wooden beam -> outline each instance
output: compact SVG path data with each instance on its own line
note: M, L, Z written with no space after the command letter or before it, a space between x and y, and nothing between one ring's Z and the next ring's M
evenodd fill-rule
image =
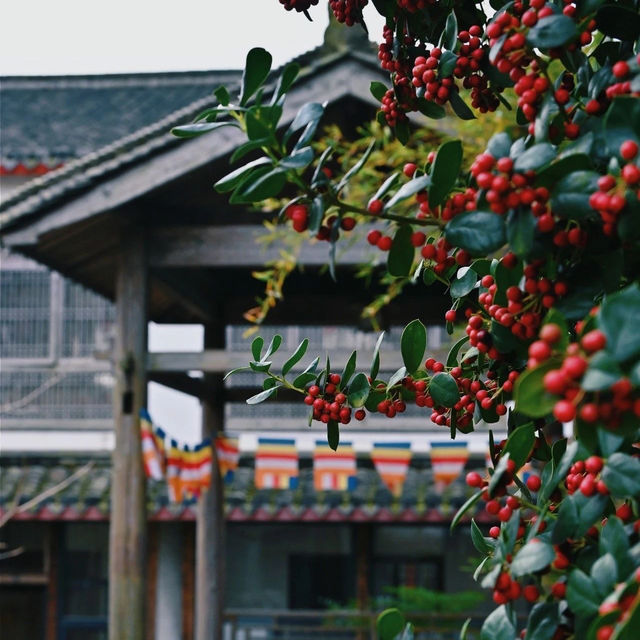
M154 382L194 397L199 398L203 398L205 391L204 383L201 379L192 377L185 373L167 372L150 373L148 377L150 382Z
M212 446L211 486L203 491L198 503L196 526L196 592L195 615L195 640L222 640L224 603L225 567L225 539L224 492L215 445ZM202 407L202 437L214 442L217 435L224 430L224 401L222 376L209 373L204 376L203 382L206 393ZM205 346L224 346L225 333L223 324L205 326Z
M147 383L146 372L148 283L145 240L142 229L131 229L122 236L121 250L116 278L116 305L117 327L114 358L115 364L114 407L115 441L113 456L109 550L109 640L145 640L146 606L146 516L145 479L142 462L139 422L139 410L147 405Z
M198 226L157 228L152 231L150 239L150 266L155 267L221 267L225 268L242 267L254 268L261 267L267 262L279 258L282 247L276 244L272 246L262 247L256 243L257 239L265 235L266 231L262 225L229 225L227 226ZM375 260L380 262L380 254L364 241L348 248L338 247L337 262L341 265L354 265ZM325 241L305 245L298 264L309 266L321 266L328 263L329 246Z

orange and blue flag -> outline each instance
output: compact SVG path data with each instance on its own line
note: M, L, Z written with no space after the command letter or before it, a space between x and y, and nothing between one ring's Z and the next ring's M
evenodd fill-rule
M409 442L386 442L384 443L374 443L371 455L374 465L382 480L392 494L397 497L401 495L411 459L412 455Z
M164 476L164 447L159 448L157 440L154 433L154 428L150 417L147 411L143 409L140 412L140 427L143 463L146 476L155 480L161 480Z
M446 486L450 484L461 474L468 459L469 455L467 442L431 442L431 449L430 454L435 484Z
M238 438L233 438L225 436L218 436L215 441L216 451L220 475L227 484L232 481L239 462L239 443Z
M255 484L257 489L287 489L297 487L298 479L298 453L293 439L281 439L259 438L255 459Z
M341 443L337 451L332 450L325 441L316 441L316 446L313 455L313 469L314 487L317 491L326 490L353 490L356 485L356 455L351 443Z

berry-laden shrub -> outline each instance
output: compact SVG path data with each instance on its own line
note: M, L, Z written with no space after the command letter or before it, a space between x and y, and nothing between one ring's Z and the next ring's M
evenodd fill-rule
M343 176L329 170L331 146L318 157L311 143L324 110L320 103L306 104L289 122L281 123L285 97L299 70L288 64L272 81L270 55L262 49L250 50L239 97L233 101L225 87L215 91L219 104L174 133L185 138L229 125L243 130L249 139L233 153L232 163L261 148L262 156L238 167L215 184L234 203L255 203L295 192L278 219L294 231L328 243L331 272L340 238L356 235L385 254L388 277L402 283L447 285L453 303L444 318L449 329L463 332L444 362L426 355L426 329L418 319L405 326L401 340L403 366L387 380L381 378L378 347L367 371L358 371L355 351L341 372L315 358L305 367L306 339L276 372L270 359L282 342L277 335L266 348L261 337L254 340L248 368L264 376L263 391L248 400L251 405L266 400L283 388L299 392L313 419L326 424L329 444L338 447L340 426L378 412L392 419L412 403L424 409L428 420L452 433L473 431L475 423L508 420L508 439L491 445L491 463L486 473L470 472L466 482L477 491L454 518L454 526L479 502L496 519L487 537L471 519L471 538L483 558L474 575L492 594L497 607L483 622L481 640L630 639L640 637L640 285L640 58L638 54L640 15L632 1L492 0L493 14L469 0L373 0L374 7L387 18L379 50L380 64L390 73L391 85L373 82L370 90L381 101L380 122L391 127L402 142L410 136L408 113L415 111L438 120L450 110L464 120L500 108L513 108L512 132L496 134L463 175L461 141L448 140L392 173L363 202L348 199L377 139ZM398 611L388 611L380 618L379 637L410 636ZM330 2L331 8L347 25L361 22L363 2ZM548 443L545 429L559 422L573 422L573 437ZM520 599L530 604L525 629L519 629L513 606ZM523 482L517 473L530 460L540 472ZM316 2L280 2L287 8L305 11Z

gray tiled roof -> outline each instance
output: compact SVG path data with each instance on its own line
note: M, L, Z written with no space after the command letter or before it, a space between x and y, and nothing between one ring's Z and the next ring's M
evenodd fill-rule
M60 168L28 182L0 202L0 229L5 230L28 217L88 187L109 175L133 165L176 144L178 140L170 134L171 128L191 120L204 109L214 105L216 100L209 93L218 83L214 83L203 96L190 103L186 100L182 101L180 108L164 115L146 126L126 128L128 134L120 138L113 138L107 145L71 161ZM308 76L323 67L328 66L345 57L353 57L379 71L379 65L373 52L341 50L327 53L320 47L295 58L302 68L301 77ZM72 122L67 122L64 129L74 126ZM272 75L277 78L278 69ZM235 83L227 85L233 88Z
M87 155L158 121L188 104L210 96L213 89L221 83L238 81L241 71L212 71L208 72L160 73L93 76L9 77L0 78L0 126L2 133L2 143L0 149L0 164L10 169L15 163L42 162L50 166Z

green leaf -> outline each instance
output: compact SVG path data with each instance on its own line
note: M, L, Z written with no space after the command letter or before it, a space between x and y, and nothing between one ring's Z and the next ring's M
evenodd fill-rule
M340 431L338 422L334 420L330 420L327 424L327 440L329 445L332 450L336 451L338 447L339 443L339 439Z
M472 518L470 528L471 526L471 538L474 545L477 550L482 554L487 554L494 550L494 545L488 543L484 536L482 532L474 520Z
M261 358L260 362L264 362L272 355L277 352L282 343L282 338L279 334L275 334L271 340L264 355Z
M314 155L313 149L310 147L302 147L304 148L294 150L291 154L281 159L279 163L280 167L288 169L304 169L313 161Z
M285 376L304 356L308 348L309 340L305 337L288 360L284 364L282 368L282 375Z
M370 91L373 96L377 100L381 102L386 93L388 89L384 84L380 82L375 81L370 83Z
M559 619L558 602L541 602L534 605L529 614L526 627L527 631L525 636L525 640L552 640L558 626Z
M324 197L319 193L314 199L311 205L308 225L308 229L310 236L314 237L318 232L322 224L325 211Z
M449 99L449 103L451 107L454 112L460 119L464 120L468 120L475 119L475 116L471 110L468 106L460 96L458 92L454 90L450 94Z
M427 332L425 327L420 320L416 319L411 322L404 328L401 338L401 351L403 362L408 372L412 374L421 366L427 343Z
M468 640L468 635L467 635L470 624L472 622L472 618L467 618L461 628L459 635L458 640Z
M597 188L597 182L600 176L596 172L580 170L567 174L555 184L552 192L551 207L554 213L563 219L579 219L592 218L597 215L589 203L589 197ZM555 165L551 165L550 169Z
M192 138L226 126L233 126L239 129L239 126L236 121L229 120L231 121L215 122L202 122L174 127L171 132L174 136L182 138Z
M573 569L569 575L567 583L567 588L566 597L570 608L576 616L590 617L597 613L600 601L596 587L594 583L585 573L578 569Z
M534 27L530 28L527 35L527 41L533 46L542 49L555 48L560 47L571 42L577 38L579 34L576 23L570 18L562 14L556 14L541 18Z
M487 490L491 496L498 485L502 476L507 469L507 464L510 458L510 454L507 452L500 456L498 463L495 467L488 486Z
M473 255L485 255L494 251L504 245L506 237L504 218L496 213L481 211L470 211L458 215L448 222L445 228L445 238L453 245L467 250Z
M623 373L615 359L605 351L601 351L593 356L589 363L589 366L580 384L585 391L600 391L608 389L623 377Z
M456 47L459 29L455 11L451 10L447 18L444 29L440 38L439 46L452 52Z
M264 344L264 340L261 336L257 336L252 342L251 347L252 354L255 361L261 361L261 351Z
M278 83L274 92L272 100L272 104L276 104L281 97L286 93L294 82L298 75L300 70L300 65L295 62L289 62L284 68L279 78Z
M268 198L275 197L281 192L286 182L286 173L283 169L275 168L257 179L255 182L243 183L236 195L245 202L256 202L264 200Z
M507 217L506 230L507 242L511 250L520 257L526 257L531 252L534 242L536 227L536 220L528 208L519 208L516 210L510 211Z
M355 371L356 365L357 352L354 350L350 356L343 370L341 375L341 379L339 388L343 389L348 386L349 382Z
M534 126L534 133L535 141L539 143L542 142L547 141L549 137L549 128L552 121L559 112L559 107L554 98L553 94L549 93L545 97L537 115L536 116Z
M430 183L431 179L427 174L413 179L403 185L385 205L384 210L387 211L400 202L405 200L419 192L427 189Z
M376 622L377 636L379 640L393 640L404 630L405 624L405 620L403 615L397 608L392 608L384 611L379 615Z
M504 451L510 453L510 457L514 462L516 466L516 470L521 468L527 460L533 448L535 440L535 427L532 425L523 425L515 429L509 437L505 446Z
M319 122L324 112L324 108L322 104L318 103L307 103L300 108L293 121L283 136L283 143L286 145L293 134L311 124Z
M640 331L638 331L638 318L640 318L640 288L636 282L621 291L605 297L599 313L599 325L607 339L606 350L619 362L623 362L633 357L640 355Z
M609 501L607 497L600 494L596 494L589 497L583 495L582 493L576 492L572 498L576 506L577 516L575 524L574 535L580 537L586 534L590 527L601 520L605 509Z
M272 135L273 129L270 125L268 119L268 114L263 107L253 106L247 112L245 116L246 132L249 140L260 140L264 138L270 138Z
M608 36L625 41L635 41L640 35L640 17L635 9L622 6L619 4L607 4L599 9L596 18L598 30Z
M509 134L505 132L495 134L489 141L487 147L487 153L497 159L504 157L508 157L512 142Z
M236 169L219 180L214 184L214 188L220 193L227 192L233 190L246 175L256 167L268 164L272 164L272 160L266 157L261 157L242 166Z
M478 280L478 275L471 267L461 267L458 271L456 279L452 280L450 286L450 294L453 299L465 296L473 290Z
M371 154L375 145L375 140L376 139L372 140L363 154L356 164L347 172L337 185L336 190L339 192L348 182L351 178L355 175L363 168Z
M630 569L629 540L622 521L616 516L612 515L607 520L607 524L602 527L599 542L599 552L601 556L604 554L610 554L615 560L619 576L622 577L627 575Z
M559 482L565 478L567 472L572 464L578 449L578 443L576 440L568 445L566 439L555 442L552 448L552 459L550 475L546 477L546 472L549 465L544 469L542 487L538 495L538 504L544 504L557 486ZM561 451L563 453L558 460L558 457Z
M387 389L391 389L406 377L407 372L406 367L402 366L393 373L390 378L387 384Z
M457 63L457 58L456 54L451 51L443 51L439 60L438 70L438 74L440 78L448 77L452 75Z
M249 153L267 145L270 141L269 137L257 140L250 140L237 147L233 153L230 159L230 164L234 163Z
M543 384L543 379L546 374L553 369L557 369L559 365L556 360L550 359L532 369L527 369L517 378L514 388L514 398L517 411L527 416L534 418L540 418L545 416L551 412L557 400L557 397L545 391Z
M625 140L630 139L638 142L640 139L640 104L637 98L627 97L618 97L612 101L612 103L604 117L605 138L609 155L618 156L620 146Z
M382 341L384 337L384 330L379 336L377 340L375 345L372 359L372 363L370 371L370 379L375 380L378 374L380 365L380 357L379 352Z
M387 266L389 274L396 277L404 277L410 274L415 252L415 248L411 242L411 239L413 231L411 225L400 225L397 230L394 236L392 245L389 252Z
M255 395L250 397L246 401L247 404L250 405L258 404L266 400L276 393L276 391L283 385L276 385L276 386L266 389Z
M441 204L449 194L452 188L454 187L459 175L462 159L462 145L460 140L454 140L443 143L439 148L435 158L431 175L431 182L428 193L429 205L432 209Z
M441 106L431 101L429 101L423 98L419 98L417 101L417 105L418 111L427 117L431 119L441 119L445 117L446 113L445 109Z
M240 105L245 106L247 102L263 84L267 77L271 68L272 56L263 48L257 47L250 50L247 55L244 72L242 78L240 100Z
M640 459L628 455L620 452L615 452L609 457L602 472L602 478L610 492L615 498L640 497Z
M464 345L468 343L468 337L464 336L453 345L448 354L447 358L446 367L451 368L457 366L458 362L457 360L460 350Z
M525 151L515 159L514 170L518 172L524 172L530 170L537 170L551 162L556 156L556 150L554 146L549 143L539 143L531 147Z
M357 373L354 377L349 386L348 397L349 406L356 408L362 407L366 402L370 389L370 383L365 373Z
M400 172L395 172L389 176L379 188L374 195L369 201L381 199L395 184L400 176Z
M478 501L481 497L483 493L483 490L479 490L469 498L465 502L457 511L453 518L450 527L451 531L459 522L467 511L473 507Z
M503 605L492 611L485 620L482 626L480 634L480 640L514 640L516 637L516 628L504 605Z
M613 555L609 553L600 556L592 566L590 574L592 579L595 583L601 596L603 597L607 596L615 585L618 579L618 574L616 561Z
M213 93L220 105L225 106L229 104L230 100L230 96L228 91L225 86L219 86Z
M511 575L516 578L544 569L550 565L556 556L556 553L551 545L547 542L539 538L533 538L519 550L511 564Z
M301 388L305 386L310 382L315 379L316 375L316 371L319 361L319 357L316 357L305 369L303 372L296 377L293 383L293 387Z
M429 392L436 404L445 407L453 407L460 399L460 393L455 379L449 374L442 372L436 374L431 380L429 384Z
M578 514L576 502L573 495L567 495L561 502L558 512L558 516L553 527L551 540L555 544L563 543L568 538L573 538L577 527L578 519Z

